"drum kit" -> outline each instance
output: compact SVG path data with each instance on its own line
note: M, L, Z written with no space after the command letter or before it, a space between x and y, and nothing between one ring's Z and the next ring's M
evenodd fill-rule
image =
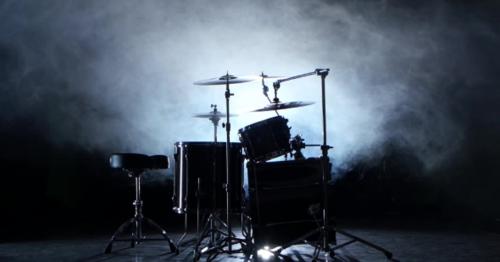
M187 233L187 214L196 214L196 223L197 237L195 238L194 259L196 261L206 254L211 258L221 253L243 252L247 256L257 256L257 246L249 230L244 230L244 237L237 237L233 229L231 216L235 214L241 214L242 228L252 227L246 221L251 221L250 214L245 214L246 206L245 195L243 187L243 168L245 160L253 164L264 164L268 161L289 154L294 157L294 161L305 160L300 150L308 146L319 146L322 156L316 159L321 195L321 221L317 221L318 226L304 237L285 245L280 245L277 255L285 248L317 235L317 242L307 242L315 247L313 260L317 259L321 250L333 257L336 248L358 241L387 254L391 254L384 249L345 232L340 231L329 224L328 195L328 182L330 178L330 164L328 152L332 147L327 144L325 80L330 69L315 69L314 71L290 77L268 76L263 73L257 76L239 77L227 73L223 76L194 82L195 85L212 86L225 86L225 112L219 112L216 105L212 105L209 113L197 114L193 117L207 119L213 124L213 142L175 142L175 160L173 206L174 213L185 215L185 229ZM281 102L277 96L282 83L304 77L314 75L321 76L322 133L323 137L322 144L307 145L299 135L291 137L288 120L279 114L282 110L310 106L312 102L301 101ZM231 126L231 118L237 116L230 111L231 86L257 80L261 80L263 92L270 104L264 107L253 110L253 112L276 112L275 116L238 129L239 143L230 142ZM226 132L225 142L218 142L217 129L221 118L225 121L222 125ZM348 244L336 245L336 233L344 234L352 239ZM269 89L265 83L265 79L278 79L273 83L274 99L268 97ZM186 232L177 244L182 245ZM206 215L201 217L202 209Z

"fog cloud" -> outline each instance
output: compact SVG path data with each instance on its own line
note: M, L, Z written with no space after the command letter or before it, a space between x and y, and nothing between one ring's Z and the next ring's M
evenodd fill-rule
M0 5L0 36L2 125L7 128L22 120L31 125L14 132L41 134L53 144L73 143L87 149L98 149L107 152L128 151L171 154L176 141L209 141L213 137L210 121L192 118L193 114L208 112L211 104L218 104L220 110L224 110L224 88L216 86L193 86L194 81L223 75L227 72L237 75L266 73L287 76L308 72L320 67L330 67L331 73L327 78L328 127L329 143L336 148L330 152L336 166L346 167L358 160L383 156L386 143L397 143L413 153L430 169L440 166L454 156L465 143L471 123L483 123L498 130L498 121L491 112L491 104L472 103L468 98L472 96L498 98L498 61L491 61L489 50L498 43L499 33L487 12L488 4L479 7L448 3L402 4L398 1L281 1L57 1L3 1ZM283 115L289 119L293 134L301 133L308 143L321 143L320 79L316 76L284 83L278 95L282 101L316 101L314 106L283 111ZM233 121L232 141L237 141L237 129L272 116L272 113L247 113L268 104L257 81L232 87L231 111L240 114ZM318 149L307 150L308 156L319 155Z

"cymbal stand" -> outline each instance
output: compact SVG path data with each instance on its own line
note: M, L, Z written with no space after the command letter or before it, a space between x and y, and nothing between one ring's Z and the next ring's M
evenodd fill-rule
M229 80L235 77L228 73L223 77L226 81L226 89L225 93L226 105L226 123L222 125L226 130L225 160L226 160L225 170L226 178L226 183L224 186L226 194L226 221L223 221L216 212L212 212L209 216L207 221L195 247L194 261L200 260L201 255L208 253L216 253L214 254L209 254L209 258L213 258L220 253L228 253L239 252L240 250L233 250L232 247L235 244L241 244L242 239L238 239L232 231L230 213L231 215L231 188L230 165L230 157L229 153L230 147L230 131L231 127L230 120L230 97L234 95L234 94L230 92ZM210 237L209 243L205 247L200 249L202 242L206 237ZM222 231L219 227L223 227L227 228L227 233ZM227 250L223 249L227 245ZM222 240L219 236L223 236ZM214 164L214 170L215 168L215 162ZM213 177L215 178L215 172ZM214 210L215 208L215 202L214 204ZM216 126L214 130L216 131ZM216 135L214 137L216 140Z
M353 243L359 242L379 251L383 253L388 259L392 259L392 253L381 247L356 236L342 230L336 228L335 223L332 225L329 224L328 188L329 174L329 163L328 150L333 148L327 144L326 102L325 87L325 79L329 72L329 69L316 69L315 71L275 81L273 85L276 94L282 82L284 82L308 76L317 75L321 77L322 105L322 130L323 142L321 146L322 156L321 155L322 179L322 193L323 197L322 204L322 222L320 227L281 247L273 252L274 254L279 256L281 251L293 245L301 243L306 243L311 245L315 248L312 261L317 261L321 252L328 253L332 259L335 255L334 251ZM337 244L336 233L346 236L351 239L341 244ZM313 243L306 240L315 235L319 235L318 242Z

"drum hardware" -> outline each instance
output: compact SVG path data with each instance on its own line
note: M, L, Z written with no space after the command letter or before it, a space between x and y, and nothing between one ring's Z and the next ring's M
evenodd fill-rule
M216 195L212 193L212 208L206 220L206 223L202 232L197 231L198 235L198 239L196 243L195 250L195 260L199 259L196 255L201 255L201 253L211 251L210 248L218 248L216 241L220 240L221 236L226 234L219 229L222 228L226 228L227 224L221 219L216 209ZM220 115L224 115L217 112L217 105L211 105L212 109L213 107L212 116L208 119L211 120L214 126L214 144L212 152L212 188L215 188L217 186L216 179L216 169L217 171L216 162L217 164L216 157L217 129L218 123L220 119ZM209 242L206 247L199 252L196 252L200 246L202 241L207 237L209 238ZM198 195L198 203L200 202Z
M291 157L294 157L294 160L304 160L305 158L301 151L303 149L307 147L321 147L321 144L305 144L304 141L300 135L296 135L295 137L290 140L290 146L292 150L290 154Z
M261 83L263 87L263 94L267 99L270 102L268 103L272 103L272 101L269 96L268 94L269 88L265 83L265 78L263 77L262 76ZM263 71L261 75L264 76L264 75ZM277 111L276 112L277 114Z
M307 106L315 103L313 102L293 101L284 103L279 100L278 96L278 92L280 85L273 84L274 90L274 98L271 100L268 94L269 88L265 83L264 79L269 78L273 78L266 75L262 72L260 76L261 76L261 83L263 87L263 93L265 97L266 97L270 104L264 107L259 109L253 110L253 112L274 111L275 111L278 116L279 116L278 110ZM282 78L277 76L276 76L276 78Z
M217 131L218 123L223 115L217 109L217 104L211 104L210 107L214 109L208 114L197 114L193 117L200 118L205 118L209 119L212 123L214 127L214 143L212 153L212 163L213 167L212 178L212 186L215 186L216 164L215 157L216 152L217 135ZM199 235L200 233L200 205L201 179L199 176L196 181L196 191L195 195L196 201L196 234ZM183 242L188 233L188 212L185 210L181 211L177 210L177 213L184 213L184 232L178 240L177 243L178 246L184 245L192 242L196 242L198 238L189 239ZM184 156L181 151L181 162ZM213 200L212 205L215 206L215 200ZM182 197L178 198L182 201ZM182 206L180 203L177 205ZM215 197L215 194L212 195Z
M256 80L255 78L238 77L231 75L227 72L225 75L218 78L198 81L193 84L198 85L225 85L226 89L225 93L226 107L226 122L224 126L226 130L226 183L224 188L226 192L226 223L224 224L222 220L217 216L209 216L208 224L211 228L207 232L212 237L215 232L212 227L216 225L212 222L218 222L227 228L227 232L225 235L221 230L217 229L217 233L224 236L223 240L215 241L211 241L215 239L210 238L209 246L200 250L200 246L203 240L204 233L201 235L195 248L195 260L198 260L203 253L206 253L224 251L223 249L226 245L229 253L232 253L232 246L235 244L241 244L243 240L237 238L232 231L231 218L230 220L231 208L231 191L230 162L229 155L231 123L230 122L230 97L234 95L234 94L230 92L230 84L234 84L248 82Z
M263 87L263 94L271 104L272 102L268 94L269 88L265 83L265 79L270 78L280 78L282 77L274 76L269 76L265 74L263 71L260 75L261 81L261 83ZM278 112L276 111L275 111L278 116L279 116Z
M217 130L218 124L221 118L225 117L226 115L217 110L217 105L215 104L211 104L211 108L213 108L213 109L210 113L206 114L198 114L194 115L194 117L199 118L206 118L210 120L213 123L214 127L214 142L217 142ZM231 114L232 117L237 116L236 114Z
M325 83L326 76L329 74L329 69L317 69L311 72L294 76L284 79L280 79L274 82L273 85L275 92L275 96L274 103L278 104L277 92L280 87L281 83L296 79L314 75L321 76L322 115L322 130L323 142L320 147L322 153L320 158L321 166L322 207L321 226L316 229L309 232L289 243L278 248L269 251L280 257L281 251L293 245L301 243L306 243L311 245L315 248L312 261L317 261L321 252L327 253L333 258L335 255L334 251L338 249L346 246L355 242L359 242L379 251L383 253L388 259L392 259L392 253L383 248L365 240L337 228L329 224L328 192L329 168L329 163L328 150L333 148L327 144L327 139L326 106ZM337 245L336 233L346 236L352 240ZM318 235L319 243L313 243L306 240ZM251 252L256 255L256 249ZM331 242L334 246L329 246Z
M197 114L193 115L193 117L198 118L206 118L213 122L215 121L216 123L214 124L218 124L218 122L221 118L226 117L226 115L217 110L217 105L215 104L211 104L211 108L213 108L213 110L206 114ZM232 114L229 116L237 116L236 114Z
M268 91L269 93L269 88L266 84L264 80L267 78L281 78L283 77L275 76L269 76L265 74L263 71L260 75L262 86L262 92L269 102L271 105L273 102L269 96ZM277 116L281 115L277 112L279 111L277 109L273 111L276 113ZM275 99L277 99L276 96L276 92L275 95Z
M292 150L296 152L290 155L296 160L304 160L305 158L301 151L302 149L306 147L306 143L305 145L304 140L300 135L296 135L291 141L290 139L290 145Z

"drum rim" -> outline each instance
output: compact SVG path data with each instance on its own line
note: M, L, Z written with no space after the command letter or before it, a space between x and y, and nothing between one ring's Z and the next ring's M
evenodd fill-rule
M251 124L239 129L238 132L239 133L245 132L246 131L250 129L263 124L264 123L280 120L279 121L285 122L285 126L288 127L288 119L282 116L274 116ZM271 120L273 121L270 121Z

